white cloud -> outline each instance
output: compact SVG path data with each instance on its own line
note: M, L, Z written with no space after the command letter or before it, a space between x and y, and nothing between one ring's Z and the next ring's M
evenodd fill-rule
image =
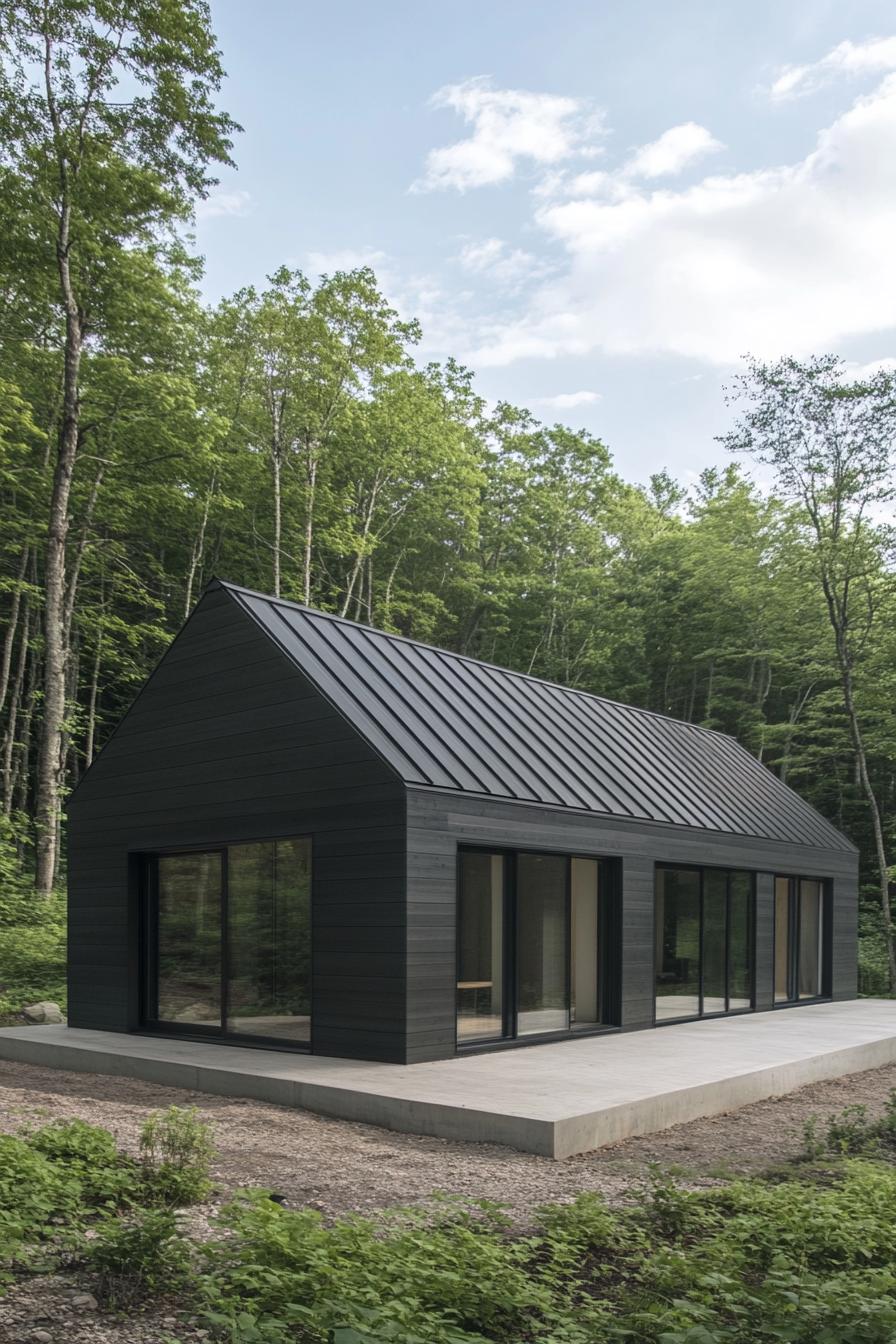
M531 405L545 407L556 409L571 409L582 405L595 403L601 400L601 394L591 390L581 390L576 392L564 393L531 399Z
M206 220L221 217L241 217L249 213L251 198L249 192L242 190L222 190L218 189L211 192L207 198L198 202L196 206L196 216L198 220Z
M896 373L896 357L884 357L864 362L845 361L845 366L848 377L857 382L864 381L879 373Z
M429 152L423 177L413 184L411 191L428 191L452 188L460 191L503 182L512 178L520 161L529 161L541 166L555 165L577 154L597 152L592 140L600 133L602 118L585 100L573 97L493 88L487 79L475 78L459 84L444 86L431 98L432 107L454 109L473 130L467 138Z
M896 69L896 36L880 38L872 38L860 43L847 40L840 43L816 63L786 66L780 72L769 90L772 100L781 101L810 94L840 76L857 76L869 73L880 73Z
M308 251L307 256L307 267L316 273L332 275L335 271L349 271L366 267L376 268L387 262L386 252L368 247L358 249L346 248L329 251Z
M478 276L512 290L518 289L524 283L544 277L551 270L547 263L524 249L513 248L500 239L494 237L478 241L471 241L465 244L457 259L462 269L470 274Z
M718 151L725 147L704 127L692 121L669 128L656 140L640 148L629 161L624 170L628 175L652 179L658 177L675 175L706 154Z
M539 286L522 317L490 324L464 356L468 363L495 366L523 358L550 358L591 353L672 353L716 364L733 363L746 351L766 357L788 351L796 355L835 347L846 338L894 327L896 314L896 76L890 76L820 133L814 151L797 163L748 172L713 175L686 187L656 189L638 185L622 169L599 195L583 194L537 201L534 217L549 239L566 251L565 265L547 282Z

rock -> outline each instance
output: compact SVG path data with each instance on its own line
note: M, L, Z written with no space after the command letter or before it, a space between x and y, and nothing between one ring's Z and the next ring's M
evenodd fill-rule
M53 1338L49 1332L42 1329L31 1332L30 1339L33 1344L52 1344Z
M65 1022L65 1018L58 1004L48 1001L42 1001L25 1007L22 1011L26 1021L32 1024L61 1024Z
M71 1299L72 1306L77 1309L87 1311L94 1311L98 1309L98 1303L96 1298L90 1293L79 1293Z

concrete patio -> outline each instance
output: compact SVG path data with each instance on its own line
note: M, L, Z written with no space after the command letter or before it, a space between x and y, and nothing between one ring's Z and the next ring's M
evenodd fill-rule
M403 1067L393 1065L54 1026L0 1029L0 1058L69 1070L124 1076L227 1096L247 1097L401 1131L465 1141L498 1143L550 1157L563 1158L635 1135L727 1111L819 1081L896 1062L896 1000L858 1000L669 1026L654 1031L608 1035Z

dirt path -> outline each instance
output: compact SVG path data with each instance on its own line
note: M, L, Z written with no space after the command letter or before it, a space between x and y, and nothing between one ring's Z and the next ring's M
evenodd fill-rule
M597 1190L614 1201L643 1176L649 1163L657 1163L693 1183L762 1169L793 1156L800 1150L803 1124L812 1113L822 1118L852 1103L866 1103L873 1114L881 1109L891 1088L896 1088L896 1065L806 1087L783 1098L761 1102L715 1118L700 1120L558 1162L492 1145L471 1144L407 1135L262 1103L213 1096L126 1079L74 1073L0 1062L0 1128L9 1131L59 1118L78 1118L107 1127L132 1152L147 1111L173 1104L196 1106L212 1126L218 1155L214 1172L222 1198L239 1187L265 1186L284 1196L291 1207L313 1206L329 1216L424 1200L435 1190L504 1202L516 1217L523 1218L540 1203L571 1198L580 1190Z

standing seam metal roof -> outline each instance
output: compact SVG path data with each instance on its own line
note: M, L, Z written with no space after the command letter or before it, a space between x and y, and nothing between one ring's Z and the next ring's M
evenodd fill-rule
M440 649L215 579L239 603L407 784L594 813L841 850L855 849L839 831L730 737L717 732Z

